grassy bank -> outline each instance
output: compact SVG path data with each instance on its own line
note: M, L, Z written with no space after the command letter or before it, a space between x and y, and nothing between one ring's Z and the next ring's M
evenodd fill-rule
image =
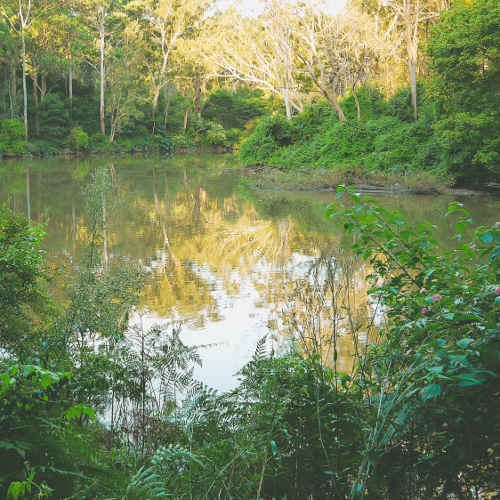
M366 171L361 167L337 165L329 169L314 167L304 167L292 170L282 169L260 165L250 165L243 168L243 174L253 182L253 186L257 188L281 191L304 191L334 189L340 184L352 184L356 186L370 186L384 188L396 192L403 191L421 194L440 194L444 192L448 185L445 179L441 176L429 171L411 171L404 173L374 171Z

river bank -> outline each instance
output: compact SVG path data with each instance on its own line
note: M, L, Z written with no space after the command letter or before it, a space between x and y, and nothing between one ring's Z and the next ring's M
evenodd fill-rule
M65 146L60 148L54 147L44 147L34 144L26 143L23 151L12 153L0 151L0 160L15 159L24 159L45 158L54 156L73 157L84 157L107 156L129 154L154 154L162 156L170 156L174 154L206 153L215 154L227 154L231 152L231 148L219 147L208 147L200 145L189 147L176 146L174 145L166 147L166 144L149 144L128 146L120 143L114 144L104 144L89 148L72 148Z
M327 169L308 167L292 170L286 170L265 166L261 164L253 164L242 167L242 174L253 182L253 187L264 189L280 191L299 191L334 190L340 184L354 185L361 191L368 193L372 192L380 194L396 194L404 192L415 194L441 194L453 192L450 182L432 172L427 171L417 172L409 172L402 174L376 171L366 172L362 168L354 166L353 167L339 166Z

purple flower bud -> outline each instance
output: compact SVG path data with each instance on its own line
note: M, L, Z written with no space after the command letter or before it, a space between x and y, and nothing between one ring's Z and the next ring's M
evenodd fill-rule
M442 299L442 296L439 294L435 294L433 297L433 301L436 301Z
M500 287L497 287L494 292L496 296L500 295Z
M425 306L422 310L422 315L425 315L427 312L428 310Z
M495 225L496 226L500 226L500 222L496 222Z
M472 250L474 251L476 249L477 245L475 244L474 243L471 247Z

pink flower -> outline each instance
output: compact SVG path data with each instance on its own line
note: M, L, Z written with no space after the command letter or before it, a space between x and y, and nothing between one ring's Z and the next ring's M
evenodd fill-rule
M437 434L436 430L432 435L432 436L436 436Z
M425 306L422 310L422 315L425 315L427 312L428 310Z
M447 428L448 427L448 423L443 423L443 428Z
M442 299L442 296L439 294L437 294L432 297L434 302L435 301Z
M475 244L474 243L471 247L472 250L474 251L476 249L477 245Z
M496 222L495 225L496 226L500 226L500 222Z
M500 295L500 287L497 287L494 292L496 296Z

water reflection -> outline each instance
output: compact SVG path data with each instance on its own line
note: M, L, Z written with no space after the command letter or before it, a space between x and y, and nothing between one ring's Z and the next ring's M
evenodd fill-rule
M107 165L124 202L108 221L108 207L103 203L102 217L106 221L102 255L102 267L113 273L121 262L139 262L149 271L141 303L149 312L144 319L146 328L161 319L183 321L184 340L192 344L223 343L201 353L205 364L200 376L207 384L225 390L237 382L231 377L251 355L259 337L273 333L275 346L284 345L291 334L302 338L304 349L318 348L323 357L330 358L337 349L339 370L349 370L355 353L368 343L378 320L375 305L366 300L366 276L369 271L363 263L349 263L347 250L353 242L353 236L345 235L336 221L324 219L325 206L333 201L333 193L286 193L255 191L238 174L233 156L191 156L168 159L123 156L108 158L56 158L40 160L6 161L0 164L0 203L8 199L10 208L39 222L47 215L45 247L52 266L63 267L71 274L81 261L90 237L81 192L92 170L101 164ZM383 203L406 214L411 225L428 219L439 226L437 236L445 247L454 233L453 220L444 218L447 206L453 199L445 196L380 197ZM495 198L463 200L476 223L496 222ZM53 293L57 301L65 301L61 283L56 283ZM326 290L329 272L335 276L336 289ZM307 311L302 305L306 296L311 297L313 307ZM335 334L335 347L331 346L333 330Z

